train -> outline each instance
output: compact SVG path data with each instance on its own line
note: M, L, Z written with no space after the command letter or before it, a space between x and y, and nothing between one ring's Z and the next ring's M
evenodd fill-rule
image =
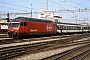
M33 18L23 17L18 17L14 19L10 22L10 23L8 27L8 36L12 38L18 38L24 36L33 36L38 35L36 36L41 35L47 35L56 34L71 33L79 33L86 32L90 32L90 26L89 25L85 25L77 24L68 23L54 22L50 20L46 20Z
M90 26L88 25L77 24L71 23L56 23L57 29L57 33L62 33L60 34L69 33L89 33L90 31Z
M7 32L8 28L8 23L0 23L0 33L2 33Z
M55 23L51 22L53 21L47 20L38 19L32 18L22 17L18 17L14 19L13 19L9 25L8 30L8 36L13 38L17 38L23 36L25 36L34 35L32 36L37 35L47 35L54 34L58 31L57 30L55 26Z

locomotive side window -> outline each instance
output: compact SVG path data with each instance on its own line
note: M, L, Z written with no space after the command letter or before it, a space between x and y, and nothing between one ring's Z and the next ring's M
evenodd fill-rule
M21 21L20 26L26 26L26 22L22 22Z

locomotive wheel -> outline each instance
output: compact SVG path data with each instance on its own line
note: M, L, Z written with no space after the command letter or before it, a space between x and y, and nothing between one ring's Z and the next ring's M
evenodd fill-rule
M16 33L12 33L11 36L13 38L19 38L19 35Z
M15 37L14 33L11 33L11 38L15 38Z

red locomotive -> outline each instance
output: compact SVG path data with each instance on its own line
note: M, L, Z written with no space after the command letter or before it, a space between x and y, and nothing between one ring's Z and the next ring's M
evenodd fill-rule
M35 35L44 35L49 34L47 35L52 34L56 34L57 30L55 25L52 21L48 20L37 19L33 18L22 17L18 17L18 18L13 19L8 27L8 33L9 37L17 38L22 36Z

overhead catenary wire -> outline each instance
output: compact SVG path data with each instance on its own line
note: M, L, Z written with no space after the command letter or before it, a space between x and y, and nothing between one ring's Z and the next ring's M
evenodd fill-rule
M9 5L13 5L14 6L26 8L31 9L28 7L18 5L5 2L0 2L1 3Z
M32 0L32 2L29 0L25 0L25 2L32 3L33 7L36 3L38 5L36 6L40 5L38 6L45 6L45 3L35 0ZM32 9L36 10L40 10L37 8L39 7L36 7Z
M0 5L0 7L7 8L9 9L19 11L26 12L28 11L17 9L13 8Z
M68 0L67 1L75 4L81 6L85 8L86 12L90 10L90 9L86 8L88 7L84 5L83 4L72 1ZM89 1L90 1L90 0L89 0Z
M42 4L45 8L46 5L46 4L47 3L36 0L33 0L33 3L36 3L40 5L41 6ZM58 9L58 7L54 5L48 4L50 6L57 7ZM25 0L28 2L31 2L27 0Z
M33 1L40 3L38 4L42 4L46 5L46 3L40 1L34 0ZM47 4L54 7L58 7L57 6L49 4ZM48 0L48 1L49 1L50 0Z
M47 3L36 0L33 0L33 3L38 3L41 7L41 5L45 6L46 4ZM59 4L56 3L52 1L48 0L48 1L56 4L57 5L52 5L48 3L49 6L53 6L54 7L59 8ZM62 4L61 8L62 6L65 10L67 8L63 7L62 3L61 6ZM25 0L27 2L31 2L29 0Z
M65 8L63 4L56 3L50 0L49 1L54 4L59 8L62 7L60 8L67 9L66 6Z
M4 2L0 2L0 3L10 5L19 7L27 9L31 9L31 8L23 6L10 3ZM35 10L39 10L34 8L33 8ZM9 6L9 8L10 8L10 7ZM14 9L13 8L13 10L14 10ZM16 9L15 8L15 10L16 10ZM17 10L18 10L18 9L17 8ZM20 11L20 10L19 9L19 11Z
M83 7L86 8L86 6L82 5L84 4L79 3L69 0L67 0L67 1L75 4Z
M44 2L36 1L38 0L34 0L31 2L30 0L26 0L24 1L29 2L35 4L33 3L41 5L43 5L44 7L45 3Z

